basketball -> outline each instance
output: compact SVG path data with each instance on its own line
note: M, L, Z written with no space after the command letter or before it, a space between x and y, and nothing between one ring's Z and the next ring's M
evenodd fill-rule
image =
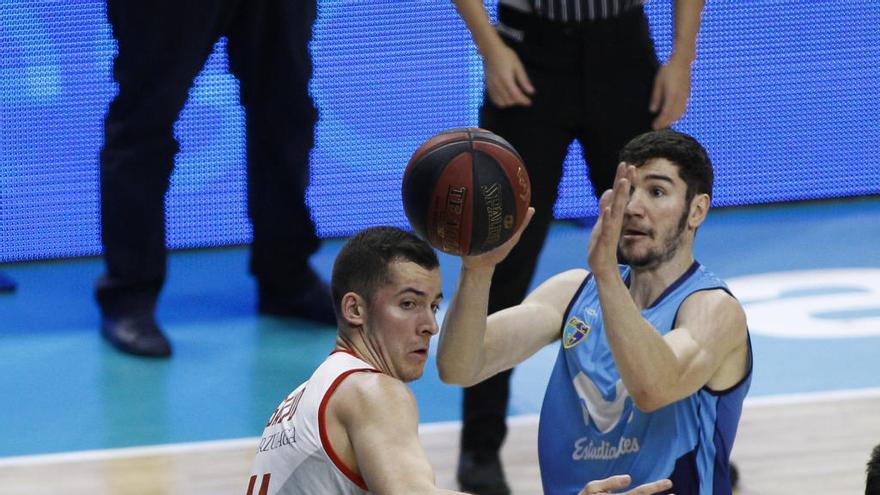
M445 131L429 139L416 149L406 167L402 187L402 196L405 213L414 231L438 250L455 255L476 255L491 250L507 241L524 221L530 203L531 189L529 178L520 155L507 141L489 131L479 128L463 128Z

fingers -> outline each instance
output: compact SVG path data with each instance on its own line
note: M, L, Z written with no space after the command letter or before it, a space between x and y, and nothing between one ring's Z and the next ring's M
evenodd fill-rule
M670 126L678 120L684 114L684 107L683 103L672 98L667 98L664 102L662 109L652 123L652 128L655 130L666 128Z
M592 481L587 484L581 493L584 495L598 495L606 493L610 490L617 490L625 488L631 483L631 477L628 475L616 475L605 479Z
M655 80L650 99L649 108L650 113L657 113L661 107L663 96L662 84L662 80L659 73Z
M600 214L606 210L611 203L614 194L612 189L609 189L604 192L600 198L599 203L599 208Z
M500 55L484 62L484 68L487 92L492 103L500 108L504 108L516 105L530 105L532 100L528 97L535 91L524 67L516 54L512 51L503 51Z
M617 475L602 480L590 481L578 495L602 495L610 493L610 491L623 489L630 485L632 478L628 475ZM668 490L672 487L672 482L667 479L663 479L641 485L631 490L622 493L621 495L653 495Z
M654 113L655 117L652 123L652 128L656 130L668 127L681 118L685 111L689 92L689 81L690 73L687 65L683 71L680 66L666 64L659 70L655 79L649 105L650 112Z
M509 74L511 75L495 81L489 87L489 93L493 103L500 108L504 108L516 105L531 105L531 100L522 90L515 74Z
M658 81L654 88L650 110L652 112L656 115L652 123L652 130L658 130L668 127L670 101L669 99L669 95L665 93L662 82Z
M516 68L515 73L515 78L518 85L523 91L529 95L534 95L535 90L524 68L521 65Z
M518 240L524 231L528 226L535 213L535 207L528 207L525 218L523 222L519 228L513 235L511 239L515 244Z
M604 191L600 197L599 206L600 213L605 207L611 204L611 199L614 194L610 195L607 203L602 203L607 193L613 193L614 188L620 179L626 177L627 172L626 167L624 162L620 162L617 167L615 174L615 177L612 183L612 188Z
M664 479L641 485L633 489L623 493L622 495L650 495L660 493L669 490L673 485L671 481L667 479Z
M597 227L601 225L602 229L609 229L608 234L613 236L618 234L622 224L625 211L631 195L630 190L636 168L621 161L616 171L614 184L612 189L607 190L602 194L599 204L599 215Z
M668 127L667 121L668 117L661 112L652 122L652 130L659 130Z
M534 207L529 207L522 223L515 233L509 239L499 246L487 252L481 254L469 256L463 254L461 257L463 265L472 269L482 267L489 267L494 266L502 261L509 253L518 242L522 234L529 224L535 213Z
M522 105L526 106L531 105L531 99L528 97L520 86L518 81L515 79L510 82L510 85L508 89L511 96L512 101L511 105Z
M624 163L620 163L618 167L613 190L613 200L611 204L611 217L615 220L622 219L624 211L630 196L630 188L632 183L630 175L630 168Z
M657 115L652 123L652 128L655 130L666 128L672 125L682 117L686 109L688 94L673 86L668 87L664 84L659 83L655 85L654 92L658 94L655 107L653 95L652 98L651 111L657 113Z
M531 102L519 89L514 82L504 82L500 81L488 86L488 92L491 100L494 105L500 108L506 108L518 104L526 104Z

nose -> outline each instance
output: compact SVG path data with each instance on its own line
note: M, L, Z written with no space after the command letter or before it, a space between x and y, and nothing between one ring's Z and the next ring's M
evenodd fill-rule
M633 190L627 203L624 211L625 215L632 216L641 216L644 211L644 204L642 200L642 194L638 188Z
M421 332L426 333L430 335L436 335L439 331L439 326L437 322L436 314L430 308L426 315L426 318L421 327Z

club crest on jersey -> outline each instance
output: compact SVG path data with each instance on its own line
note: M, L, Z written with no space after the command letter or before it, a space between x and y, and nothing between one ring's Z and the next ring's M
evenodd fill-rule
M589 334L591 327L574 315L567 323L563 333L563 345L565 349L570 349L577 345Z

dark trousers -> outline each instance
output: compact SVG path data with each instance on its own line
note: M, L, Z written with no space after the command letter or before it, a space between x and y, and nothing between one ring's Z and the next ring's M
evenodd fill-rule
M112 68L119 92L110 105L105 121L105 142L100 157L101 185L101 224L106 273L97 283L97 297L105 314L151 311L165 278L166 262L164 199L178 146L172 132L193 83L220 36L226 36L230 69L240 82L240 100L245 110L249 216L254 229L250 268L260 282L283 284L302 275L309 256L320 246L304 197L309 179L309 156L313 143L317 111L307 90L313 69L308 46L316 13L316 0L107 0L107 14L119 47Z
M569 26L550 22L501 6L499 10L502 37L519 55L536 90L530 107L518 106L501 109L493 105L487 95L480 113L480 126L496 133L508 140L523 158L532 183L532 204L537 211L518 244L494 272L488 310L489 314L520 303L526 294L553 215L564 159L573 140L580 141L596 195L612 187L620 149L633 137L649 130L653 117L648 108L654 78L659 67L644 12L639 8L618 18ZM506 371L464 391L461 449L474 452L491 452L499 449L506 434L506 416L511 371Z

